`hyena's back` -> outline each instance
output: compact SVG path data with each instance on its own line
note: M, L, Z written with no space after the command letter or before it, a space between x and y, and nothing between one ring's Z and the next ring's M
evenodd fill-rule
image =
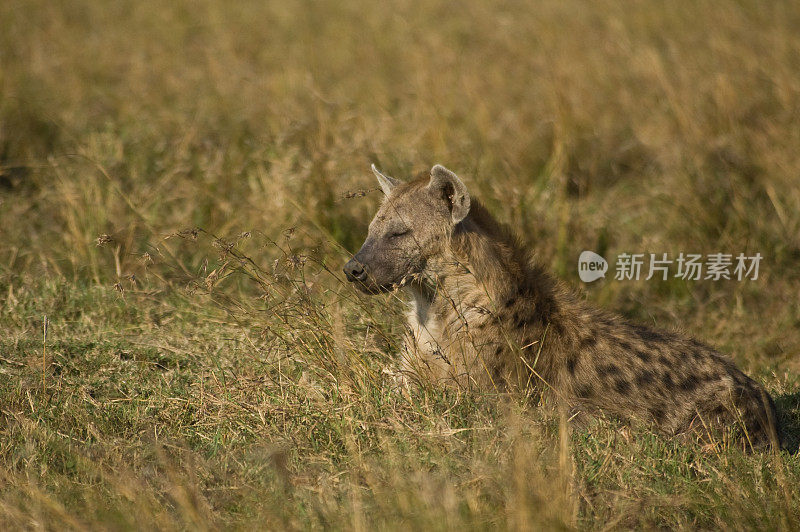
M781 442L773 400L762 388L711 347L676 333L655 330L611 317L604 317L593 327L594 334L584 338L582 348L573 351L567 356L561 377L563 389L568 390L569 400L578 410L599 411L625 418L635 418L652 423L662 432L669 434L689 432L718 435L721 429L733 428L748 446L761 447Z

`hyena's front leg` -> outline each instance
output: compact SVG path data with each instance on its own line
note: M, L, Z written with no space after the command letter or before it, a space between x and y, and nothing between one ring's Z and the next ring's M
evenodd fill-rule
M384 367L382 372L389 380L392 391L398 392L408 398L412 379L417 375L412 362L414 345L409 344L414 342L413 337L409 338L408 335L401 349L400 358L397 363Z

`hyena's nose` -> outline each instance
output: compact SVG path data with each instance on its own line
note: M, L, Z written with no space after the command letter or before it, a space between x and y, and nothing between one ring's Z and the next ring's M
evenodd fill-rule
M344 266L343 270L349 282L362 282L366 279L367 275L365 269L362 264L355 260L356 259L352 259Z

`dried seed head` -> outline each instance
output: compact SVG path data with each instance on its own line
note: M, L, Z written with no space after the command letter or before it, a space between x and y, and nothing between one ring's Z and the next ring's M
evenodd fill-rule
M101 247L105 245L114 241L112 237L109 235L104 233L97 237L96 242L97 247Z
M199 228L193 228L191 229L185 229L178 232L176 236L186 239L196 240L199 234Z
M286 265L291 269L295 269L303 267L307 259L307 257L300 255L292 255L286 258Z

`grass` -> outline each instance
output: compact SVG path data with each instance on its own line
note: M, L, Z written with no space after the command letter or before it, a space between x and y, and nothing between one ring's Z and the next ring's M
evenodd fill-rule
M603 420L583 430L523 398L461 393L429 386L403 397L382 373L398 355L403 305L396 296L364 297L342 282L341 265L359 246L380 199L368 164L403 177L439 162L457 171L497 217L515 227L540 260L567 282L579 286L576 261L585 248L613 258L620 253L762 253L758 281L604 281L582 286L587 298L637 320L682 330L717 345L775 396L793 450L800 440L800 186L800 6L795 2L538 2L398 2L390 8L374 3L182 2L0 2L0 395L0 527L7 529L398 529L641 529L660 528L788 530L800 528L800 462L794 453L746 455L732 447L705 448Z

